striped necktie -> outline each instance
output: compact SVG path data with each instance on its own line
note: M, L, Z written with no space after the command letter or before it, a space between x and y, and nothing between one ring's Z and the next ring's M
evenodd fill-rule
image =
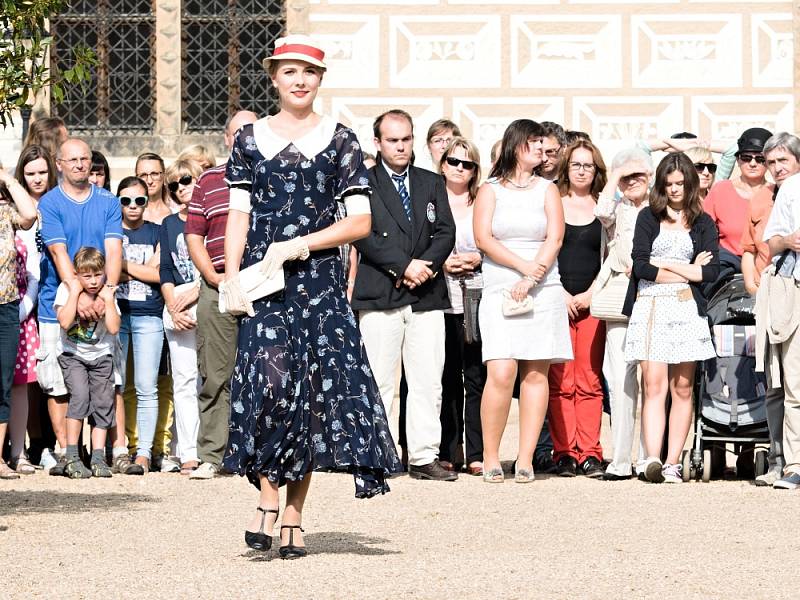
M391 176L396 184L398 193L401 199L407 218L411 221L411 209L410 196L405 183L405 176L393 174Z

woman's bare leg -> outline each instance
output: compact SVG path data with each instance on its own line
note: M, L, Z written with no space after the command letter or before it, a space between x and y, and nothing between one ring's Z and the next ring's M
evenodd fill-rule
M549 361L520 361L520 370L521 378L519 406L519 448L517 460L518 468L532 469L533 456L546 414L548 403L548 379Z
M686 362L671 366L670 387L672 401L669 418L668 448L667 463L672 464L679 464L689 431L691 427L693 408L693 385L696 362Z
M641 361L644 385L642 415L642 427L645 447L648 457L660 457L666 421L665 406L668 387L668 367L666 363L650 361Z
M302 512L310 485L312 472L307 472L302 480L287 483L287 488L286 503L283 514L282 525L302 525ZM293 529L293 544L296 546L304 546L302 532L298 529ZM282 529L280 533L281 541L281 545L286 545L289 541L289 529Z
M492 360L487 362L487 377L482 396L480 412L484 450L484 470L500 468L499 447L508 418L513 388L517 372L517 362L511 359L506 360Z

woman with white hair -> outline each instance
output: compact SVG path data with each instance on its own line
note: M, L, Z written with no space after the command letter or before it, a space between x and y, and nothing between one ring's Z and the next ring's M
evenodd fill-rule
M649 154L637 146L620 151L614 156L607 184L599 196L595 210L595 214L604 226L609 240L607 260L613 260L629 278L632 265L631 253L635 223L640 210L648 205L648 189L653 170L653 164ZM625 363L624 355L627 321L607 321L603 373L608 385L611 413L611 422L613 446L613 459L605 471L603 479L609 481L629 479L632 475L631 454L638 394L637 363ZM639 460L645 457L640 445Z

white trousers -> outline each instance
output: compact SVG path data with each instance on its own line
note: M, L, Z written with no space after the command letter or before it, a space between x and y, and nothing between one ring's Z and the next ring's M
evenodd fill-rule
M627 322L607 322L606 339L603 367L603 374L607 382L609 391L611 428L613 445L613 458L607 469L608 472L616 475L625 476L632 474L632 449L635 433L635 421L639 395L638 362L625 362L625 340L627 329ZM643 464L646 454L642 437L641 430L637 465Z
M173 383L173 397L175 416L175 425L177 437L176 453L182 463L198 460L197 449L197 442L199 427L198 393L200 381L198 375L196 343L196 328L187 331L165 330L169 348Z
M408 387L406 414L406 435L408 448L409 464L416 466L429 464L438 458L441 435L440 415L442 396L441 378L444 364L445 348L444 314L441 310L413 312L410 306L384 311L361 311L359 324L371 368L379 388L395 443L399 440L399 407L394 404L398 371L402 362Z

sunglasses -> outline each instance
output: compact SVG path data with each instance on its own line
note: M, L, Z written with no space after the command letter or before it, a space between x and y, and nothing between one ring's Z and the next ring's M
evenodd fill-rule
M641 180L646 177L646 173L641 172L637 172L621 177L619 181L629 184L635 181Z
M167 185L169 191L173 193L177 192L179 185L187 186L191 184L194 178L190 175L184 175L176 181L170 182Z
M741 161L745 163L749 163L755 160L757 164L761 164L762 165L766 163L766 159L763 155L749 154L739 154L737 158Z
M122 206L129 206L135 203L136 206L142 207L146 205L148 201L148 196L139 196L135 197L121 196L119 199Z
M717 169L717 165L713 163L695 163L694 166L697 172L700 173L707 169L710 174L714 175Z
M452 167L457 167L460 165L467 170L472 170L476 168L476 162L468 160L464 160L453 157L446 157L446 163Z

